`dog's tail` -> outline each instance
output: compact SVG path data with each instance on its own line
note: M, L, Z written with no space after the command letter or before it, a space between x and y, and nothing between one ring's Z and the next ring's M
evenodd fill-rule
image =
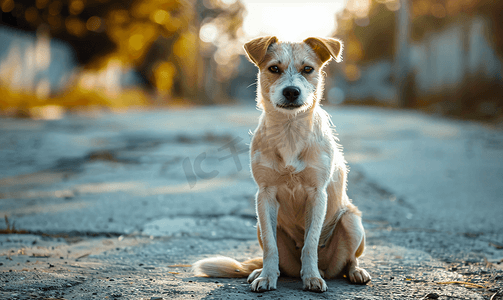
M231 258L227 257L219 256L220 257L205 258L207 259L200 260L193 264L193 269L196 276L203 277L239 278L246 277L252 273L256 269L262 268L263 264L263 258L261 257L250 259L243 262L239 262Z

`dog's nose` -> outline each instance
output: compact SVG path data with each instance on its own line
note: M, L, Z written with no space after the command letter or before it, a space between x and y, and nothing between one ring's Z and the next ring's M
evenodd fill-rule
M288 86L283 90L283 94L286 99L291 102L293 102L299 97L300 93L300 89L294 86Z

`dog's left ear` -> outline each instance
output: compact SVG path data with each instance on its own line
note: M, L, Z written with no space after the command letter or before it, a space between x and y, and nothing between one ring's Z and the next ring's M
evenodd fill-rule
M277 42L279 40L274 36L268 36L264 37L260 37L247 42L244 46L245 51L250 61L257 66L261 63L265 56L268 49L272 44Z
M343 45L341 41L337 39L331 38L322 38L312 37L304 40L304 42L312 48L323 63L327 62L332 58L337 62L342 62L342 51Z

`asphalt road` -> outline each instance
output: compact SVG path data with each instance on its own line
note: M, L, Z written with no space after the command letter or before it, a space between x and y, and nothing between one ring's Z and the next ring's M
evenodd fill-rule
M349 107L327 107L335 124L351 170L348 194L362 211L368 246L361 263L372 275L372 282L363 286L353 286L344 278L327 281L329 292L318 294L302 291L302 283L299 279L281 278L276 291L259 294L252 293L245 279L196 278L191 272L190 264L199 259L215 255L224 255L242 259L262 255L256 239L254 203L255 186L249 171L248 145L259 114L254 107L237 106L132 113L119 115L70 116L58 121L0 119L0 216L7 216L0 229L10 234L0 234L0 299L221 299L319 299L503 299L503 132L475 123L438 118L413 112Z

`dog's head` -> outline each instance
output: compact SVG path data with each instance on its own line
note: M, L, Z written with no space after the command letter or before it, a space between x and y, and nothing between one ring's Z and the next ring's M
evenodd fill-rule
M281 42L275 37L261 37L252 40L245 44L244 48L250 61L259 68L258 83L258 93L262 93L258 100L264 103L257 103L265 109L271 107L285 113L297 113L306 110L318 101L322 94L323 84L322 68L333 57L337 62L341 62L342 44L339 40L330 38L309 38L299 43Z

